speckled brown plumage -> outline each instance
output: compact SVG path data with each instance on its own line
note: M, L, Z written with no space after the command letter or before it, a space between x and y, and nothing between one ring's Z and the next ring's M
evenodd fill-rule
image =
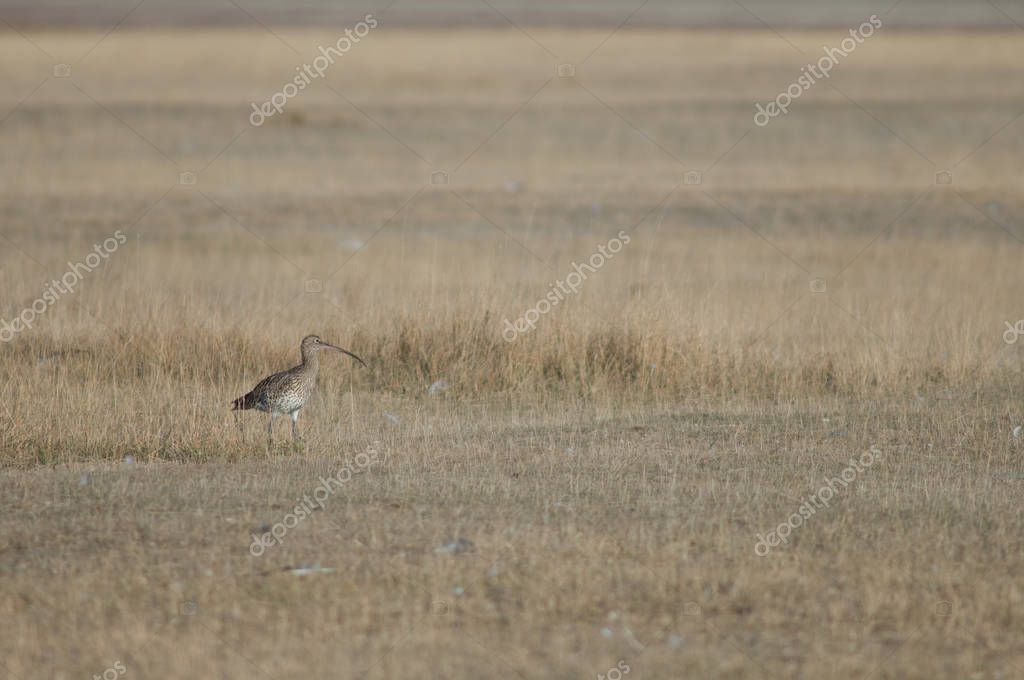
M292 418L293 436L297 438L297 424L298 412L304 405L314 389L319 369L319 351L324 348L334 349L352 357L365 366L365 362L357 356L349 351L322 341L318 336L310 335L303 339L301 345L302 363L289 369L272 375L262 380L248 393L232 402L232 410L245 410L254 409L269 413L268 436L272 438L273 418L280 414L289 414Z

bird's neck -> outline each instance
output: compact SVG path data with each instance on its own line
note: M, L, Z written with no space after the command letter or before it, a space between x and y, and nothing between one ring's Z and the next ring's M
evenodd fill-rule
M307 370L317 371L319 367L319 358L317 352L313 351L314 352L302 352L302 367Z

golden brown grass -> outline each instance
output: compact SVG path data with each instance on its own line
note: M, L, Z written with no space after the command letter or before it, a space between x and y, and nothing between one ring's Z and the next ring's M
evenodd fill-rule
M768 32L620 32L577 71L581 84L551 77L557 64L516 31L379 32L333 69L327 81L359 109L322 86L305 92L261 129L247 129L248 102L269 98L304 58L259 32L115 32L72 71L32 92L51 65L16 35L0 39L0 77L6 85L0 143L14 161L2 165L1 317L9 320L117 228L129 241L0 352L0 670L14 677L86 677L122 661L128 677L592 677L626 661L633 677L1014 677L1023 672L1020 490L1021 346L1003 343L1004 324L1021 318L1021 194L1013 173L1023 142L1015 115L1021 42L1011 34L882 33L837 69L835 84L879 121L820 84L784 118L752 131L753 102L770 99L809 61ZM262 415L245 413L241 432L226 407L267 372L290 366L308 331L358 352L371 368L325 356L320 388L300 419L306 445L264 447ZM328 474L372 446L382 458L258 559L248 553L252 532L278 521ZM754 555L757 536L784 521L810 493L873 445L884 458L768 557ZM500 331L622 228L632 241L526 335L508 344ZM565 61L579 64L605 33L537 31ZM101 36L89 32L29 36L59 58L73 61ZM831 32L789 35L808 55L838 39ZM304 56L332 36L284 32ZM474 544L471 553L437 554L434 548L461 536ZM282 569L314 563L337 571L300 577ZM704 171L701 186L678 185L689 168ZM935 185L935 172L952 166L954 185ZM429 184L435 169L451 173L448 187ZM198 172L196 186L177 184L184 171Z

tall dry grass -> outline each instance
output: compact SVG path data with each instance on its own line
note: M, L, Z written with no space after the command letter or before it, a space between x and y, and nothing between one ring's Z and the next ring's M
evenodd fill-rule
M841 279L825 280L826 292L812 292L810 278L745 228L727 228L715 234L655 222L635 229L632 242L536 323L536 329L508 341L502 337L505 319L516 320L607 237L599 232L546 248L543 233L523 236L556 264L545 266L524 253L494 254L485 239L381 233L317 292L305 292L306 278L273 252L219 253L197 245L148 244L148 234L128 244L4 348L5 460L9 464L101 457L180 457L188 452L243 451L227 405L264 375L296 363L299 338L314 331L366 358L370 370L330 358L324 364L319 392L302 419L333 443L385 427L387 403L414 409L432 400L426 389L440 379L452 385L440 399L457 404L489 403L496 410L571 402L607 404L623 410L676 405L701 408L821 400L912 400L945 393L1010 403L1019 396L1021 369L1016 347L1003 343L1004 320L1015 320L1015 291L1021 287L1020 247L962 236L919 240L883 235ZM838 268L865 239L833 235L824 243L773 233L776 246L825 270ZM305 271L328 271L334 257L310 254L291 255ZM32 286L13 285L15 300L30 300Z

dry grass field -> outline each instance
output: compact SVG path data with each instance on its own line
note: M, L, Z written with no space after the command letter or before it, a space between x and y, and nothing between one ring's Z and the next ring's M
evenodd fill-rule
M250 125L251 102L265 102L341 31L195 29L0 33L0 319L9 324L97 247L106 256L0 347L0 677L277 678L1011 678L1024 676L1024 513L1022 343L1005 342L1006 325L1024 317L1024 210L1019 32L879 31L765 128L753 124L754 103L770 101L847 31L388 30L382 25L260 127ZM300 419L305 444L292 446L284 420L269 450L261 413L234 419L228 404L266 374L292 365L307 332L356 351L370 367L325 355L318 389ZM521 317L621 231L630 241L510 343L503 322ZM863 455L872 460L766 556L757 543ZM314 511L294 514L331 474L344 477Z

